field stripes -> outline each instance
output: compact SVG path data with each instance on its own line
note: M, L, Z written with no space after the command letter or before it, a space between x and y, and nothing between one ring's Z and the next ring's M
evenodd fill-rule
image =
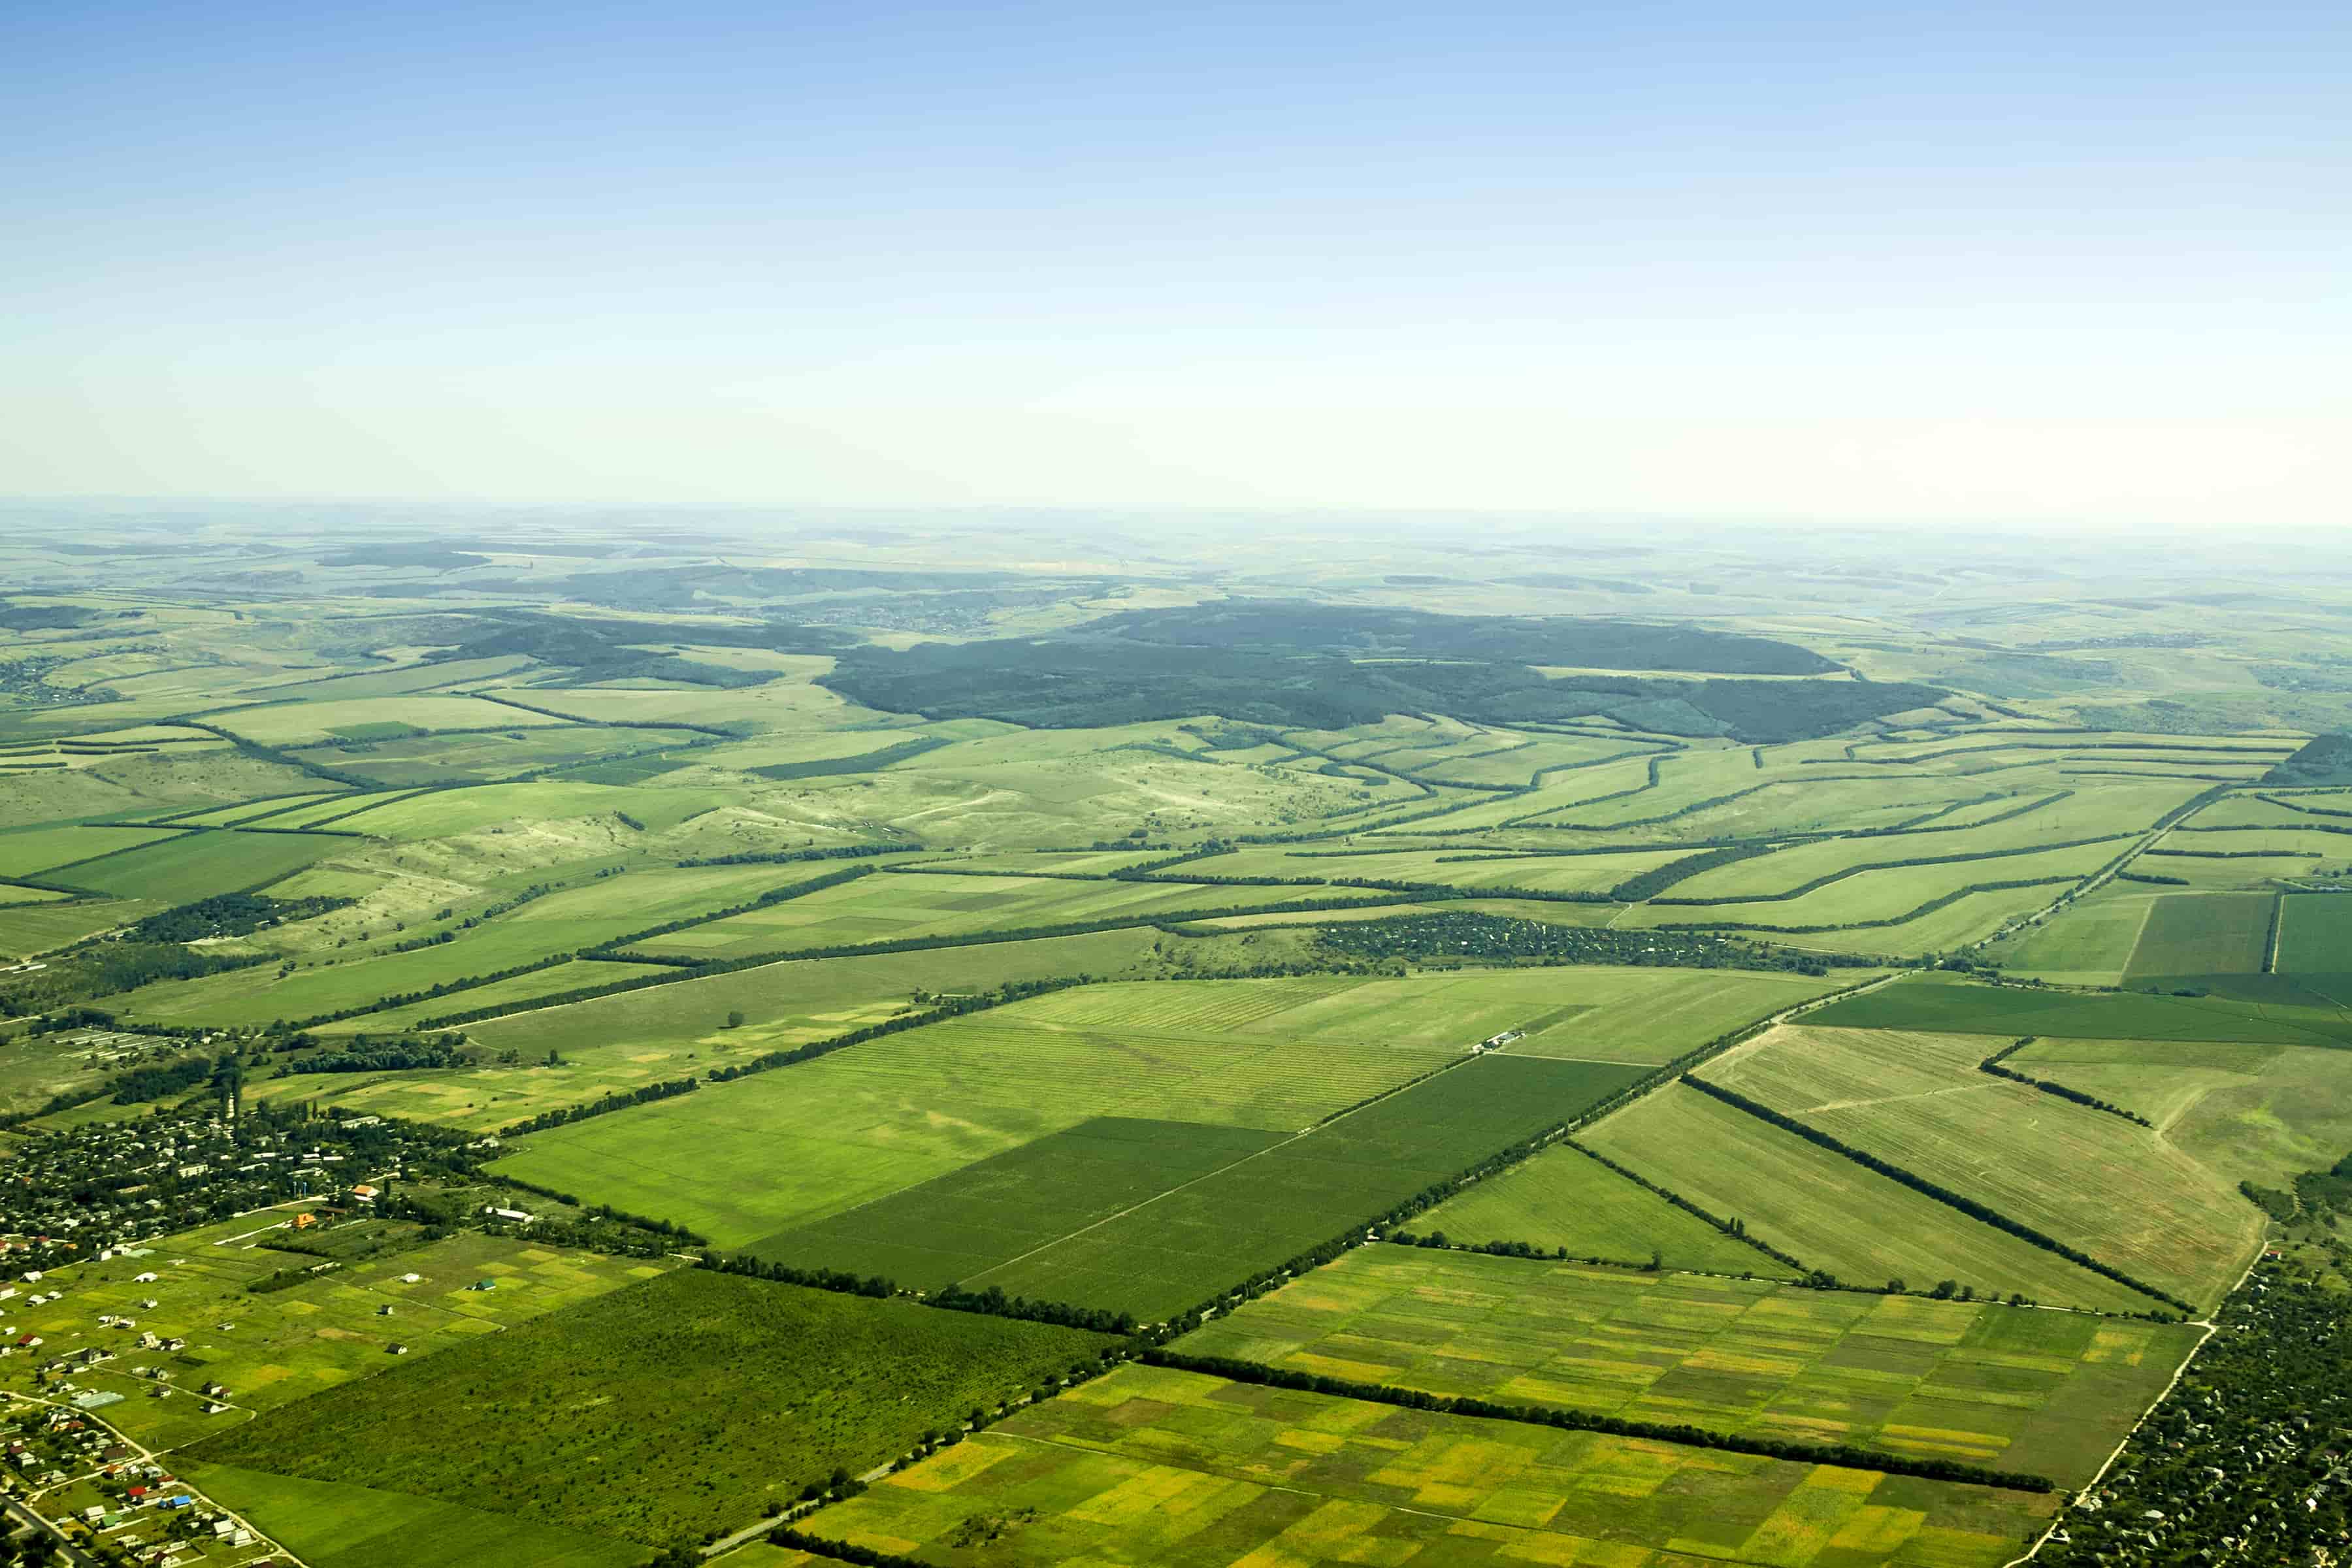
M2280 895L2269 893L2170 893L2157 898L2126 968L2126 980L2225 973L2261 973L2268 968L2270 940Z

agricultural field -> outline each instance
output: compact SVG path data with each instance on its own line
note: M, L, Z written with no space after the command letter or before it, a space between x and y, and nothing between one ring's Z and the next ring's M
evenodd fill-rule
M170 830L79 826L16 831L0 836L0 876L26 877L171 837Z
M1525 1243L1541 1251L1563 1250L1568 1256L1707 1273L1794 1278L1797 1271L1759 1248L1731 1237L1578 1150L1558 1147L1490 1177L1411 1222L1418 1233L1442 1235L1455 1244Z
M2352 1025L2336 1006L2251 1002L2224 997L2141 994L2101 994L1989 984L1939 974L1913 976L1827 1005L1807 1020L1822 1026L2018 1037L2028 1034L2067 1037L2212 1040L2322 1046L2352 1046Z
M2004 854L1995 858L1854 870L1790 895L1695 904L1685 901L1681 887L1634 911L1633 922L1647 926L1746 926L1795 931L1856 926L1898 927L1930 905L1973 890L2015 883L2046 886L2041 903L2052 901L2067 883L2087 877L2118 857L2124 846L2111 841L2063 848Z
M51 1272L42 1287L64 1297L37 1307L23 1297L10 1303L7 1317L20 1333L39 1334L57 1346L108 1348L117 1358L73 1374L78 1386L128 1396L109 1408L109 1420L148 1447L176 1447L399 1364L386 1348L396 1341L419 1357L472 1342L662 1272L667 1265L526 1244L471 1232L345 1266L288 1289L255 1294L245 1289L250 1280L316 1259L257 1245L265 1237L283 1234L288 1213L280 1211L217 1223L112 1258ZM227 1385L224 1413L207 1416L193 1391L165 1400L134 1370L142 1363L168 1366L182 1384L212 1380ZM131 1327L101 1328L100 1315L128 1317L142 1331L189 1342L179 1352L140 1352ZM36 1378L32 1357L0 1363L0 1385L30 1393Z
M1679 1568L1724 1560L1804 1568L1998 1568L2038 1532L2053 1504L2047 1498L1458 1416L1235 1384L1184 1372L1130 1365L1020 1414L814 1517L803 1529L863 1548L952 1563L961 1543L987 1542L988 1561L1022 1567L1075 1561L1209 1568L1245 1560L1307 1563L1504 1561Z
M1302 896L1300 889L1197 884L906 873L872 878L633 944L631 951L653 956L708 960L1108 921L1142 920L1171 912L1243 908L1291 901ZM1339 900L1378 900L1387 895L1367 890L1316 889L1306 894Z
M2262 1242L2261 1216L2234 1190L2156 1133L2110 1115L1976 1070L1986 1051L1979 1037L1799 1026L1786 1026L1706 1066L1699 1076L2075 1247L2112 1268L2193 1302L2210 1302L2235 1280Z
M344 847L346 841L332 837L214 830L185 833L154 844L137 845L72 866L64 877L73 886L112 897L157 900L167 904L190 902L219 893L264 888Z
M1576 1264L1391 1246L1361 1247L1182 1338L1175 1349L1365 1384L1553 1407L1734 1435L1874 1447L1888 1453L2045 1476L2069 1488L2085 1484L2202 1338L2194 1326L2130 1323L1994 1304L1813 1290L1775 1282L1600 1268Z
M158 900L77 899L66 900L12 901L0 908L0 958L15 960L47 952L130 923L165 907Z
M1602 895L1633 877L1680 858L1686 851L1673 849L1565 855L1463 850L1425 851L1336 850L1326 848L1248 848L1187 863L1169 874L1182 875L1188 870L1208 877L1255 877L1335 881L1349 879L1440 885L1475 891L1503 889L1566 895Z
M2207 974L2259 973L2267 968L2279 901L2275 895L2254 893L2176 893L2157 898L2139 933L2126 972L2126 982Z
M566 1312L401 1364L388 1373L287 1406L201 1445L192 1458L324 1483L362 1477L371 1488L647 1546L662 1546L741 1526L841 1466L855 1474L901 1453L924 1433L1093 1361L1107 1338L1054 1327L823 1292L689 1268L611 1292ZM627 1477L627 1485L575 1485L592 1468Z
M648 1557L642 1546L464 1506L373 1488L350 1479L308 1480L236 1465L181 1461L178 1472L224 1506L236 1510L313 1568L475 1568L487 1563L530 1563L534 1568L638 1568Z
M1911 1289L1930 1289L1948 1279L1979 1297L2002 1299L2016 1293L2036 1302L2104 1312L2132 1313L2149 1310L2149 1299L1679 1083L1613 1113L1579 1137L1591 1148L1717 1218L1742 1221L1750 1236L1796 1258L1808 1268L1867 1289L1899 1279Z
M208 721L244 739L270 747L286 748L341 740L366 742L398 738L424 732L529 729L563 723L561 719L467 696L403 695L390 697L279 702L215 713Z
M2281 921L2276 968L2282 973L2342 973L2352 970L2352 898L2340 895L2286 896L2281 900Z

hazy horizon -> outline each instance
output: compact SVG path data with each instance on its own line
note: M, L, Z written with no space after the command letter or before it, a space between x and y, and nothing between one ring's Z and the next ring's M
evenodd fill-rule
M2341 527L2352 514L2352 407L2333 368L2347 338L2344 12L2320 6L1983 9L1960 17L1829 5L1652 14L1491 5L1440 15L1337 7L705 7L653 14L555 5L335 15L265 3L204 14L143 4L20 16L0 28L18 66L12 160L0 494L692 506L1447 510L2175 530Z

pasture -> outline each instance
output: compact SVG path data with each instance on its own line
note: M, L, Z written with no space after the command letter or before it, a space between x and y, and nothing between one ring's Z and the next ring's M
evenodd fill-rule
M1020 1568L1077 1561L1216 1568L1237 1563L1440 1564L1496 1562L1673 1568L1725 1560L1789 1568L1998 1568L2039 1530L2053 1506L2047 1498L1458 1416L1243 1384L1167 1369L1128 1366L1031 1408L812 1518L803 1529L871 1550L956 1562L962 1543L986 1541L987 1562Z
M1816 1290L1767 1281L1640 1272L1397 1246L1364 1246L1182 1338L1175 1349L1360 1383L1549 1406L1748 1436L1874 1447L1888 1453L2046 1476L2070 1488L2085 1484L2202 1337L2193 1326L2121 1322L2000 1305Z
M1700 1076L2074 1247L2114 1268L2194 1302L2216 1300L2261 1245L2262 1215L2226 1184L2148 1129L1976 1070L1986 1051L1979 1037L1790 1026L1706 1065Z
M0 835L0 877L31 877L61 867L173 837L171 829L70 826L17 831Z
M1706 924L1748 925L1783 929L1898 924L1931 902L1971 889L2009 883L2060 884L2086 877L2115 858L2124 846L2105 842L2069 847L2004 854L1998 858L1858 869L1790 896L1697 905L1674 902L1685 893L1680 887L1636 910L1628 922L1649 926ZM2053 885L2039 901L2048 903L2061 889ZM1897 858L1884 851L1879 858Z
M471 697L410 694L386 697L335 699L320 701L283 701L213 714L209 721L251 742L281 748L346 739L371 740L433 731L528 729L561 724L566 721Z
M1431 884L1480 891L1524 889L1558 894L1603 894L1633 877L1681 858L1686 851L1673 848L1578 855L1558 855L1463 850L1368 851L1293 847L1244 848L1187 864L1202 875L1333 880L1354 879Z
M361 1476L374 1488L656 1547L738 1527L840 1467L856 1474L900 1453L929 1430L952 1424L975 1406L1003 1402L1092 1359L1108 1339L1070 1330L832 1293L685 1268L433 1356L408 1359L383 1375L279 1409L202 1445L194 1458L330 1483ZM626 1485L579 1485L596 1471L626 1478Z
M88 899L84 900L12 902L0 909L0 958L11 961L70 944L88 937L136 921L163 908L159 901Z
M1788 1278L1794 1271L1765 1253L1727 1235L1577 1150L1557 1147L1486 1179L1410 1223L1417 1234L1441 1233L1456 1244L1478 1245L1496 1241L1525 1242L1545 1251L1564 1247L1570 1256L1644 1265L1654 1257L1667 1268Z
M2038 1302L2108 1312L2138 1312L2149 1309L2147 1298L1678 1083L1613 1113L1580 1136L1595 1150L1720 1218L1743 1220L1751 1234L1817 1269L1864 1288L1900 1279L1916 1290L1948 1279L1981 1296L2003 1298L2016 1292Z
M2158 896L2130 889L2132 885L2111 880L2091 894L1989 948L1987 957L2011 972L2036 976L2052 984L2090 986L2119 986Z

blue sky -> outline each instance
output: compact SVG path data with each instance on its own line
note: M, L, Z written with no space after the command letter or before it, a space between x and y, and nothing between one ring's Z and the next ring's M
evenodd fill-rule
M2352 523L2344 364L2352 316L2352 11L2336 6L1475 5L280 5L18 7L0 29L11 70L0 265L0 491L904 504L1423 505L1881 518Z

